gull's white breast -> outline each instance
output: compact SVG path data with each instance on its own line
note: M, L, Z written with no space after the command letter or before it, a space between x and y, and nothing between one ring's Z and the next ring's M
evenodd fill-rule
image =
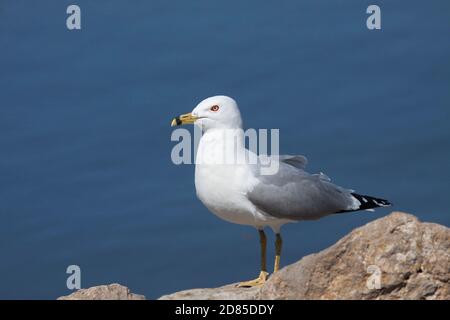
M247 182L251 179L244 165L238 167L229 165L220 165L196 164L195 181L197 196L208 209L219 217L227 221L238 224L253 225L261 225L261 221L259 221L257 211L253 204L246 198L247 188Z
M265 216L258 212L254 205L247 199L246 194L252 187L255 182L255 178L247 164L225 164L225 157L236 150L232 144L227 144L227 139L223 132L216 130L210 130L203 135L199 144L196 160L195 177L195 184L197 195L204 205L217 216L232 223L259 226L264 225ZM246 149L244 149L237 152L242 152ZM234 154L230 155L233 159Z

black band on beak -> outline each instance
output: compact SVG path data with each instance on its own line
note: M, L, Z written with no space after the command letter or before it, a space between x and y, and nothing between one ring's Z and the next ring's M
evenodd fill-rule
M182 124L182 122L180 118L181 117L176 117L175 119L177 127L178 126Z

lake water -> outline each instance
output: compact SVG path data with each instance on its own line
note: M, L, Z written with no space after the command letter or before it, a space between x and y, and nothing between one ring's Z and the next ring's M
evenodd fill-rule
M4 0L0 4L0 298L52 299L71 292L66 288L66 266L76 264L82 269L82 287L118 282L150 298L183 289L216 286L252 278L258 274L259 250L257 234L252 228L230 224L215 217L195 197L192 165L176 166L171 162L170 120L177 114L188 112L204 97L219 94L232 95L239 103L247 128L280 128L281 153L307 155L310 172L323 171L337 183L363 193L387 198L395 204L394 209L411 212L423 220L449 225L450 157L450 1L382 2L382 30L368 31L366 24L368 1L191 1L39 1L39 5L28 1ZM356 227L388 214L392 209L381 209L374 213L365 212L333 216L321 220L284 226L284 266L330 245ZM75 2L82 9L82 31L66 30L66 7ZM269 256L274 254L271 242Z

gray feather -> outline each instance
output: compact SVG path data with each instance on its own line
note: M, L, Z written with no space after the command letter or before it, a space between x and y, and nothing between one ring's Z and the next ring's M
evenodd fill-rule
M331 183L329 178L323 174L317 174L311 175L288 161L293 158L282 159L280 156L280 165L278 173L274 175L260 175L258 166L254 166L254 173L258 181L257 185L247 194L248 199L259 209L269 215L278 218L297 220L308 220L317 219L326 215L350 209L355 204L355 198L351 195L351 191L338 186Z
M306 166L308 162L307 158L305 156L299 155L280 155L279 157L279 161L283 162L299 169L304 169Z

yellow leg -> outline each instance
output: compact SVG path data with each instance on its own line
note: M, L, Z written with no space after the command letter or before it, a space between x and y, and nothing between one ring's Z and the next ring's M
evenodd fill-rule
M266 253L267 239L263 229L259 230L258 229L260 239L261 253L261 270L260 275L256 279L239 283L237 287L251 287L263 285L266 281L269 274L268 274L266 266Z
M280 262L282 246L282 239L280 234L278 233L276 234L275 249L275 254L274 273L278 271L280 266Z

